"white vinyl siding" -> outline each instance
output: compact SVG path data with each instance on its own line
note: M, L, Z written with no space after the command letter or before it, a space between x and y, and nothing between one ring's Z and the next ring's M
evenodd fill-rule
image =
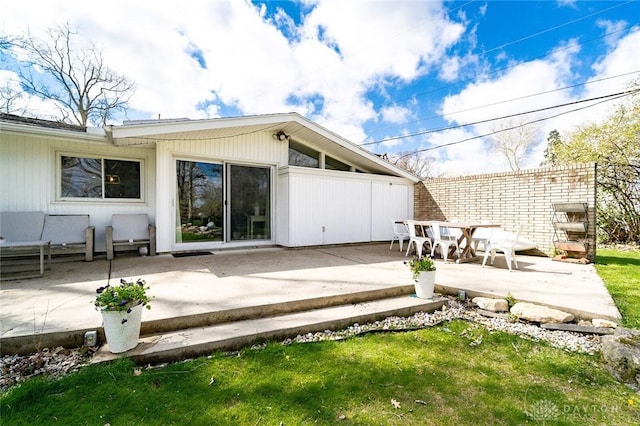
M413 191L413 184L399 178L331 171L289 167L280 173L279 179L285 181L280 183L280 187L288 190L286 197L288 201L287 210L288 226L280 225L288 230L288 238L278 243L292 247L316 245L379 241L390 239L392 235L391 220L402 220L412 218L413 205L412 201Z
M371 239L374 241L389 239L392 234L392 229L391 222L399 220L413 219L413 185L399 184L392 182L374 182L372 186L372 232Z
M157 250L162 253L176 250L176 160L201 161L272 168L272 240L222 243L214 242L189 249L210 249L227 247L277 244L288 247L388 240L392 237L390 220L411 218L413 209L413 179L383 175L288 166L288 143L274 140L271 129L217 138L215 132L179 132L156 139L148 128L138 136L121 135L117 146L98 128L86 133L1 122L0 127L0 210L5 211L40 211L50 214L88 214L95 231L97 252L105 252L105 232L113 214L146 213L156 226ZM60 174L58 162L61 155L141 161L142 200L93 200L57 198ZM296 136L305 144L304 136L323 143L319 152L334 155L359 168L358 156L330 140L334 136L322 129L316 130L295 123ZM363 163L375 168L371 160L363 157Z
M59 135L54 132L50 135L40 134L25 135L12 132L2 132L0 139L0 210L5 211L40 211L50 214L90 214L90 224L95 227L95 247L97 252L106 251L106 226L110 225L112 213L147 213L153 221L155 200L155 192L153 175L155 171L155 163L152 149L136 148L118 148L111 145L102 138L84 134ZM57 164L60 152L80 156L109 157L144 161L144 192L146 196L144 202L120 202L116 200L93 200L89 202L83 199L56 200L56 196L59 185L59 172Z

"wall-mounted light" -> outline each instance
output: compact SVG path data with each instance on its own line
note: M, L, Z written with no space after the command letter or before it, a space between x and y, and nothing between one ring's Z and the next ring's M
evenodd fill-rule
M290 139L290 135L287 135L284 131L280 130L275 134L273 134L273 138L280 141L287 141Z

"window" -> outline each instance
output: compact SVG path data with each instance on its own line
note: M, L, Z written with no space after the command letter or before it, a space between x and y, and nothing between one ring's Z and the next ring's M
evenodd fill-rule
M297 166L315 168L319 168L319 152L312 149L302 144L296 142L290 139L289 146L289 157L288 164L293 166Z
M325 169L334 170L346 171L350 171L350 166L340 161L328 156L325 156Z
M62 155L61 160L61 198L70 198L111 199L141 199L141 162L101 158L75 157Z

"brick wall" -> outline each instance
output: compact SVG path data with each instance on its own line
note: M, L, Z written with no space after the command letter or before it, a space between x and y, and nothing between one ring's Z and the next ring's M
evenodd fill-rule
M463 177L430 179L416 184L414 195L414 218L418 220L444 220L487 221L501 224L503 228L509 230L521 225L522 236L536 243L540 252L549 255L553 255L554 245L553 208L551 203L566 202L588 202L588 218L589 222L588 235L589 247L587 257L593 262L595 258L595 237L596 163L543 168ZM563 232L557 231L560 239L566 238Z

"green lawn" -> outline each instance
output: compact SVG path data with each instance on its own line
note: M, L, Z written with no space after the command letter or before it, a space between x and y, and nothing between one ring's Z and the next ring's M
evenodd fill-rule
M627 387L616 382L602 366L598 356L570 353L499 332L493 333L464 321L456 321L418 331L369 335L338 342L284 345L272 343L259 350L248 349L232 355L218 354L157 369L143 369L140 375L134 374L136 366L125 360L106 365L89 367L56 381L34 379L1 395L2 424L13 425L54 424L75 425L172 425L300 425L304 424L409 425L494 425L539 424L577 425L596 424L635 425L640 417L640 398Z
M626 250L598 249L595 267L599 275L603 280L622 316L624 325L631 328L640 328L640 250Z
M604 367L600 355L571 353L500 332L491 332L472 323L458 320L422 330L371 334L342 341L284 345L272 342L261 349L246 349L234 354L215 353L211 356L137 372L135 366L127 360L86 368L57 380L33 378L0 394L1 425L303 425L308 424L335 425L631 425L640 423L640 395L614 380ZM596 266L620 307L627 325L637 324L640 305L638 290L639 253L600 250Z

